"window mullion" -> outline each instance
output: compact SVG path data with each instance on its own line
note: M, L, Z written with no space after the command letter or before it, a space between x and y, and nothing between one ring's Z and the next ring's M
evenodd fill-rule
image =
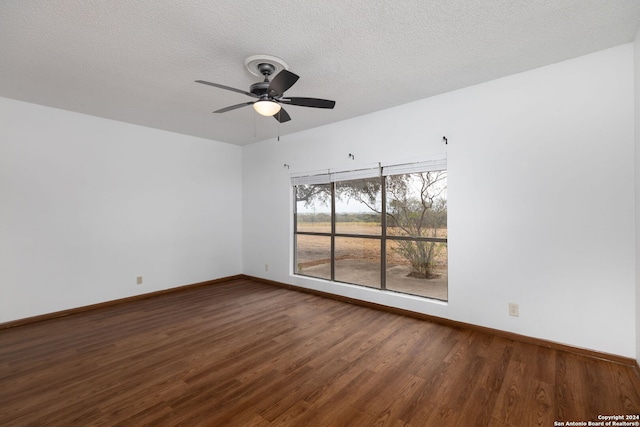
M335 182L331 182L331 243L330 258L331 256L330 269L330 273L331 281L335 281L335 242L336 226L335 222L336 216L335 210L336 210L335 198L336 194L335 189Z
M298 189L296 185L293 188L293 239L294 240L293 245L293 270L294 274L298 274L298 254L298 237L297 230L298 232L297 219L297 207Z
M386 290L386 232L387 234L386 225L386 181L385 177L381 175L380 177L381 187L381 213L382 211L381 220L381 264L381 268L380 285L382 290Z

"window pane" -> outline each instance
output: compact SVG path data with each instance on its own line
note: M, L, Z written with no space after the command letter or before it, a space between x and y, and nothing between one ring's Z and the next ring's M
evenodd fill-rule
M327 236L296 235L296 260L295 273L331 280L331 238Z
M388 176L386 180L387 202L386 210L387 214L387 235L394 236L429 237L447 238L447 171L434 171L430 172Z
M380 239L351 238L341 237L336 237L335 242L336 247L335 274L335 280L355 284L378 288L381 287L380 269L381 271L380 247L381 243Z
M381 182L380 178L369 178L356 180L335 182L336 194L336 233L347 234L381 235Z
M309 185L299 185L295 187L296 195L297 230L304 232L320 232L331 233L331 184L311 184Z
M386 252L387 257L386 268L386 289L443 300L448 300L448 256L446 243L407 241L398 241L388 240Z

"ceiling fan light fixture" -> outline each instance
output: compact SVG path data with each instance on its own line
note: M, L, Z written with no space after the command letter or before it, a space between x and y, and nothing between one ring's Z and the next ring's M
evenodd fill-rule
M273 116L280 111L281 107L278 103L268 100L260 100L253 103L253 107L255 111L264 116Z

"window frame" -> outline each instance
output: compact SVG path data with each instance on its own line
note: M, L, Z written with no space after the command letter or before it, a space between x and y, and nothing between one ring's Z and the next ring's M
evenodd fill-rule
M444 163L440 160L427 162L432 166L424 166L425 162L414 163L406 165L395 165L388 167L391 172L387 173L380 164L378 176L380 180L381 198L381 235L354 234L350 233L341 233L336 231L336 182L363 179L357 174L351 179L344 179L334 180L330 174L325 175L330 178L328 182L322 182L298 183L292 176L293 200L293 274L295 275L351 285L395 292L421 297L435 299L447 302L448 298L444 300L437 298L387 288L387 241L405 241L443 243L447 248L447 270L448 268L448 231L447 237L409 236L387 235L387 177L397 175L443 171L447 172L446 178L448 181L448 171L445 156ZM336 238L374 239L380 241L380 287L370 286L337 280L335 273ZM329 232L298 231L298 185L317 185L319 184L330 184L330 218L331 226ZM305 274L298 271L298 235L321 236L330 237L330 279ZM447 280L447 295L448 293L448 278Z

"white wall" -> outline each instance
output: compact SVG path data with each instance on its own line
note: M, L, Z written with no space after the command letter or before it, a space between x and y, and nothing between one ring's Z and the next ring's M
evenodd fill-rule
M243 261L246 274L553 341L628 357L636 357L635 307L634 226L634 142L633 46L628 44L597 53L301 133L243 147ZM448 151L449 181L449 300L447 304L291 275L291 208L289 173L330 168L346 168L380 161L393 162L444 151ZM508 302L520 304L520 318L507 316ZM448 136L449 146L442 144L442 135ZM349 152L355 154L355 162L348 158Z
M0 322L19 319L241 273L241 151L240 147L21 102L0 97ZM135 285L138 275L144 276L144 285Z
M635 233L636 245L635 249L636 275L636 296L635 300L636 308L635 331L636 337L636 360L640 366L640 30L636 36L634 44L634 72L635 106L634 112L635 124Z

